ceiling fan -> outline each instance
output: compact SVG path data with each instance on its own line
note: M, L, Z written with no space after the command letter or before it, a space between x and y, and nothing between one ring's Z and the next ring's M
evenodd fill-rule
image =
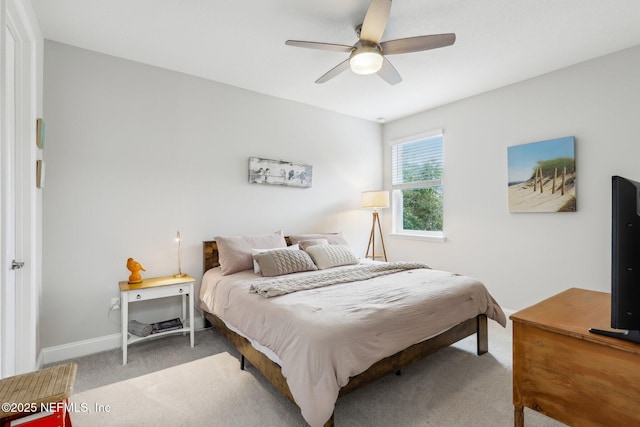
M286 45L306 48L351 53L348 58L317 79L315 83L324 83L333 78L348 68L358 74L371 74L376 73L389 84L394 85L403 80L393 65L384 56L389 55L429 50L452 45L455 41L456 37L454 33L419 36L380 42L389 17L392 0L372 0L366 13L363 23L356 28L356 33L359 39L354 46L318 42L287 40Z

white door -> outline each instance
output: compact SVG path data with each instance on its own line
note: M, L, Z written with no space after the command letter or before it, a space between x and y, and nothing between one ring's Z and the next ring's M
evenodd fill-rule
M0 56L0 94L0 232L2 244L0 248L0 276L2 280L0 292L0 378L36 369L36 329L35 320L36 296L33 273L35 267L32 244L34 209L31 171L35 150L29 145L34 136L35 115L33 64L34 52L33 34L29 34L20 2L12 0L0 0L1 5Z
M3 136L2 149L2 221L3 249L2 294L1 343L2 348L1 369L1 376L5 377L15 373L15 335L16 320L15 300L16 270L12 268L15 257L15 204L16 130L16 81L15 77L16 39L14 30L8 22L4 27L4 44L3 54L4 58L3 111L2 132Z

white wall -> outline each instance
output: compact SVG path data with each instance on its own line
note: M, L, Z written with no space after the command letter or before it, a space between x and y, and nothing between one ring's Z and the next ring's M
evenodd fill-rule
M118 296L118 281L126 280L130 272L124 267L128 257L135 257L146 269L143 278L177 273L175 231L182 233L182 270L200 280L202 272L201 241L220 235L264 233L279 230L291 233L342 231L357 251L364 255L370 224L370 213L359 208L361 191L379 189L382 185L381 125L221 84L48 41L45 45L45 88L44 112L47 125L46 166L46 187L44 191L44 248L42 345L51 348L119 333L119 311L107 315L111 297ZM311 189L248 184L248 158L254 156L313 165L313 185ZM151 306L133 307L131 317L143 321L163 320L178 314L178 304L162 305L159 312Z
M389 237L387 247L390 259L421 260L435 268L453 271L481 278L502 306L511 309L519 309L573 286L610 292L610 243L611 176L617 174L640 181L640 46L636 47L390 123L384 126L385 164L390 165L390 146L395 139L432 129L443 128L445 137L445 223L446 243L433 243ZM577 213L509 213L507 201L507 147L571 135L576 137ZM390 189L390 178L387 173L384 184ZM391 224L388 213L385 219L389 231Z
M126 257L135 257L147 268L146 277L172 274L176 271L175 230L183 233L183 270L201 278L201 241L217 234L253 234L283 229L287 233L342 230L362 256L370 228L370 213L359 209L359 192L391 185L388 173L380 177L380 165L389 165L389 145L398 138L442 127L445 133L445 244L385 237L390 260L422 260L437 268L480 277L504 308L519 309L572 286L605 291L610 289L610 175L617 174L640 180L640 125L637 119L640 89L640 46L386 124L381 135L380 125L192 77L47 41L45 52L44 116L47 122L47 144L43 156L47 164L44 212L42 347L54 348L119 333L119 311L106 316L111 297L117 296L117 282L127 278ZM510 214L507 205L507 147L569 135L576 136L578 213ZM307 189L247 184L247 160L251 155L314 165L313 188ZM159 310L145 305L132 314L145 322L178 313L176 307L164 304ZM384 211L385 230L391 230L390 217Z

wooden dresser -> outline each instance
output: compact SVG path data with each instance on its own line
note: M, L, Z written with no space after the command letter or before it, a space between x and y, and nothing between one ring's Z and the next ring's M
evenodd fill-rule
M589 328L609 329L610 323L610 294L573 288L509 316L513 322L513 395L515 426L524 426L524 406L571 426L640 426L640 344L633 343L590 333Z

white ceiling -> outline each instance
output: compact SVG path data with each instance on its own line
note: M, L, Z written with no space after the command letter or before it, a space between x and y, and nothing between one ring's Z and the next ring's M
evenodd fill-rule
M346 58L349 54L297 48L283 45L287 39L294 39L352 45L358 40L353 29L361 23L369 4L368 0L31 0L46 39L177 71L369 120L389 121L640 44L640 0L394 0L383 41L420 35L454 32L458 38L453 46L430 51L388 56L403 78L400 84L391 87L376 75L360 76L348 70L327 83L315 84L317 78Z

